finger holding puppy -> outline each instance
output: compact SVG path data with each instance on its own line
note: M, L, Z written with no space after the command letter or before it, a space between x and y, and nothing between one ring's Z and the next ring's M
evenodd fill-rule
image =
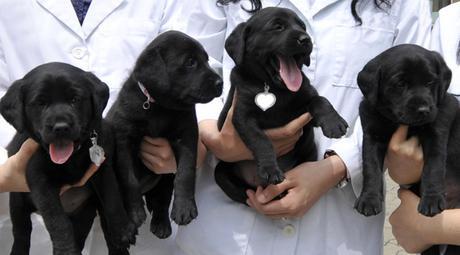
M389 144L385 161L390 177L397 183L402 185L415 183L419 181L420 179L423 167L423 151L418 138L413 136L408 139L407 140L408 126L402 125L394 132Z

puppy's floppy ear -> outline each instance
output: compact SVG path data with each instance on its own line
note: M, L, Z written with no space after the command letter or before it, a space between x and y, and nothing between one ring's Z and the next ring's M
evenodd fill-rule
M308 39L308 52L305 57L303 63L307 66L311 65L310 64L310 57L313 47L313 45L310 39Z
M380 73L379 60L376 58L374 58L365 65L363 69L359 73L357 78L357 82L360 89L365 98L372 104L376 104L377 102L379 86L380 78Z
M9 122L19 133L23 131L25 126L24 98L22 90L23 86L26 82L22 79L21 79L14 82L9 88L6 94L1 98L0 103L0 111L5 120Z
M452 76L452 72L451 71L448 67L443 58L438 52L432 51L434 58L435 56L436 64L436 68L439 80L438 95L438 102L441 102L444 98L450 85Z
M92 73L90 72L86 72L86 76L88 79L92 84L93 91L92 92L93 110L96 115L98 118L102 118L102 114L107 104L109 97L109 90L108 86Z
M226 40L225 44L225 48L230 57L232 58L236 65L237 65L241 64L244 58L245 50L245 44L247 27L246 22L242 22L244 23L241 23L234 29L230 35Z
M163 94L167 92L170 88L170 81L166 63L163 58L160 51L161 51L160 47L156 47L152 48L148 48L142 53L138 59L135 67L133 73L134 78L136 82L140 82L147 87L152 96L155 97L155 94Z

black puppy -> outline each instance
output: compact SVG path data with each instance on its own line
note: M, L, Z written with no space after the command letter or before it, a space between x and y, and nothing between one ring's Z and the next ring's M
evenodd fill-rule
M9 155L16 153L23 142L30 137L37 141L41 146L28 163L26 177L31 193L10 193L10 213L13 225L14 242L11 254L29 254L32 225L30 214L37 211L42 215L53 245L53 254L80 254L98 208L105 235L111 254L126 254L128 245L134 242L135 227L125 212L112 164L114 149L114 142L111 138L111 128L101 122L103 109L106 105L109 95L108 87L93 74L64 63L49 63L37 67L26 74L24 78L14 82L0 102L0 111L4 118L15 127L18 132L8 147ZM93 145L91 138L97 139L93 141L105 150L106 160L87 184L95 193L83 207L71 215L66 215L60 200L60 188L65 184L73 184L80 180L92 163L89 150Z
M160 35L146 47L139 57L132 73L124 85L115 103L108 113L108 120L112 122L116 128L116 133L119 168L119 173L124 184L126 195L126 202L133 218L141 224L145 214L142 204L141 191L137 180L143 181L150 178L159 182L154 187L150 186L144 189L148 210L154 214L151 223L151 232L161 238L167 238L171 233L171 228L168 210L174 186L174 201L170 217L179 225L187 224L197 216L197 210L194 197L198 131L195 109L195 104L208 102L222 93L222 79L208 66L208 55L199 43L185 34L175 31L169 31ZM159 181L160 176L154 174L145 167L138 156L141 141L144 136L167 138L171 145L175 155L178 169L175 175L163 175Z
M451 78L451 72L439 54L415 45L401 45L392 48L382 53L370 61L358 75L358 84L364 96L363 100L360 105L360 114L363 130L363 170L364 180L362 192L354 207L362 214L368 216L377 214L382 211L383 196L383 162L391 136L400 124L409 125L409 136L415 135L419 137L423 150L425 164L423 170L420 186L421 200L417 210L424 215L431 216L439 213L446 208L445 189L445 179L448 140L452 124L458 109L458 103L454 96L447 93Z
M305 25L295 13L288 9L271 7L260 10L246 22L239 24L234 30L226 41L225 48L236 64L231 73L231 89L218 123L220 130L233 102L233 97L236 92L236 101L234 105L234 113L232 121L242 140L253 153L255 161L247 161L236 163L220 162L216 169L215 175L216 181L228 196L234 200L245 203L247 197L244 190L260 185L276 184L281 182L284 178L283 172L291 169L302 162L316 160L317 154L313 138L313 126L319 126L327 137L338 138L345 134L348 125L338 114L326 98L319 96L317 92L301 70L303 64L308 66L310 61L309 55L312 49L312 43L306 32ZM304 127L303 134L297 143L295 149L286 155L277 159L271 143L262 130L282 126L309 111L313 117L312 121ZM254 162L258 165L255 173Z

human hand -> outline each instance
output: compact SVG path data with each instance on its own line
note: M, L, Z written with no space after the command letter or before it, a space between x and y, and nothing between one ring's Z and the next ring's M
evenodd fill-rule
M200 135L202 138L203 142L209 150L213 152L216 157L227 162L234 162L244 160L249 160L253 159L252 153L247 147L241 139L234 126L232 121L233 115L233 105L229 110L229 111L220 132L218 129L216 120L205 120L200 122ZM292 150L302 134L303 127L312 119L311 115L309 113L305 113L282 127L266 130L265 133L271 141L277 156L281 156Z
M140 150L140 156L142 161L147 168L157 174L162 174L175 173L177 168L174 152L171 146L167 140L163 138L152 138L147 136L142 139ZM201 167L205 157L206 151L206 147L198 139L197 162L197 167Z
M421 146L417 137L414 136L408 139L407 138L408 126L402 125L394 132L389 144L385 160L385 163L388 168L389 175L395 182L401 185L410 184L418 182L420 179L423 167L423 151Z
M312 162L306 162L285 173L286 178L282 183L275 185L270 185L263 189L259 186L256 191L247 190L248 199L247 204L262 214L274 219L284 218L301 217L316 203L318 199L341 180L346 173L346 169L342 160L337 156L332 156L323 160ZM280 199L274 200L272 199L287 191L286 195Z
M436 231L433 231L433 226L436 227L439 216L431 218L420 214L417 209L420 199L419 197L409 190L401 189L398 192L398 196L401 202L398 208L390 216L389 221L392 226L392 231L399 245L403 247L408 253L419 253L427 249L436 243L433 242L433 235L436 235Z
M28 192L30 191L26 181L25 174L27 163L39 146L35 141L29 138L22 145L18 152L7 159L7 161L1 166L0 171L0 192Z

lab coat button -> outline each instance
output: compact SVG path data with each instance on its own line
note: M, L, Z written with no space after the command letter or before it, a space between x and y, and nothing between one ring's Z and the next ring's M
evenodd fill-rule
M80 59L84 57L86 53L86 52L85 48L79 47L75 47L77 48L72 49L72 54L74 58Z
M293 225L289 224L288 223L285 227L284 225L283 232L284 235L290 237L288 236L293 236L295 233L295 227Z

